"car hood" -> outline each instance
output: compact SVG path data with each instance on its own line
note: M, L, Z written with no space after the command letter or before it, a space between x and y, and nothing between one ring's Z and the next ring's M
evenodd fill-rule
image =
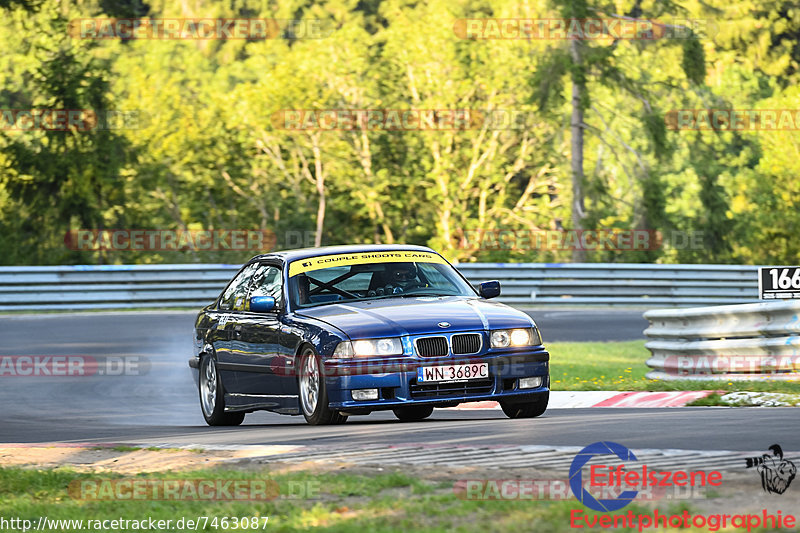
M346 333L352 339L371 338L462 331L530 327L534 320L522 312L502 304L475 298L457 297L418 297L414 298L392 298L331 304L299 310L297 314L326 322ZM451 325L446 328L439 327L439 322L446 322Z

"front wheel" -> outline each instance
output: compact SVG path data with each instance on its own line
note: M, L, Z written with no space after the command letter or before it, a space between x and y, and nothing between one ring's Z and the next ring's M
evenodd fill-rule
M202 413L208 425L213 426L233 426L240 425L245 417L245 412L225 413L224 390L214 356L208 355L202 358L199 371L199 391Z
M395 415L401 422L407 422L420 421L428 417L432 414L434 408L431 406L414 406L412 407L403 407L392 409Z
M502 400L499 402L502 409L506 416L512 419L523 418L531 418L540 416L545 412L549 401L549 391L537 395L534 399L521 403L511 403Z
M306 347L301 354L299 366L299 386L301 410L307 422L312 425L328 425L345 423L347 416L332 410L328 407L328 399L326 385L319 358L312 348Z

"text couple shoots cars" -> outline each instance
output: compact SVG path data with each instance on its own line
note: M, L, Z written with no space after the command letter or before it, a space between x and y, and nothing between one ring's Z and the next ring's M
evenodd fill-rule
M302 414L310 424L338 424L350 416L391 409L401 421L415 421L430 416L434 407L450 407L466 402L496 400L510 418L536 417L546 411L549 395L549 357L534 321L524 313L489 299L500 294L499 281L486 281L476 289L440 255L426 247L375 245L317 248L269 253L252 258L238 273L214 303L201 310L195 325L196 354L189 363L195 369L203 415L209 425L239 425L249 411L264 410L293 415Z

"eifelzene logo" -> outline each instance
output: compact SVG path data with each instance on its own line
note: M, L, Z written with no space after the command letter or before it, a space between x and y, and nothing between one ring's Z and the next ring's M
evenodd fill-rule
M781 446L777 444L774 444L767 449L772 450L772 455L766 453L759 457L746 458L746 468L751 468L756 467L761 477L762 487L766 493L783 494L787 489L796 475L797 469L793 462L785 458Z
M655 469L644 464L638 469L627 469L626 463L639 460L633 452L623 445L608 441L594 442L578 452L570 465L569 482L574 497L589 509L602 512L618 511L636 499L640 491L652 487L692 487L720 486L722 482L722 472L715 470L710 471L698 470L694 471L682 470L667 471ZM600 491L602 497L598 497L589 490L583 480L582 470L591 460L598 456L615 456L624 464L612 465L606 462L589 466L590 478L588 488L600 488L605 487L616 490L606 492ZM633 488L638 490L622 490Z

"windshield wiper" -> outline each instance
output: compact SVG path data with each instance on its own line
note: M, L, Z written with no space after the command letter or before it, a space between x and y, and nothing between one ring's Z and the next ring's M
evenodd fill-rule
M367 298L364 300L387 299L385 298L399 297L403 298L414 297L433 297L452 296L456 296L456 294L449 293L445 294L441 293L398 293L394 294L384 295Z

